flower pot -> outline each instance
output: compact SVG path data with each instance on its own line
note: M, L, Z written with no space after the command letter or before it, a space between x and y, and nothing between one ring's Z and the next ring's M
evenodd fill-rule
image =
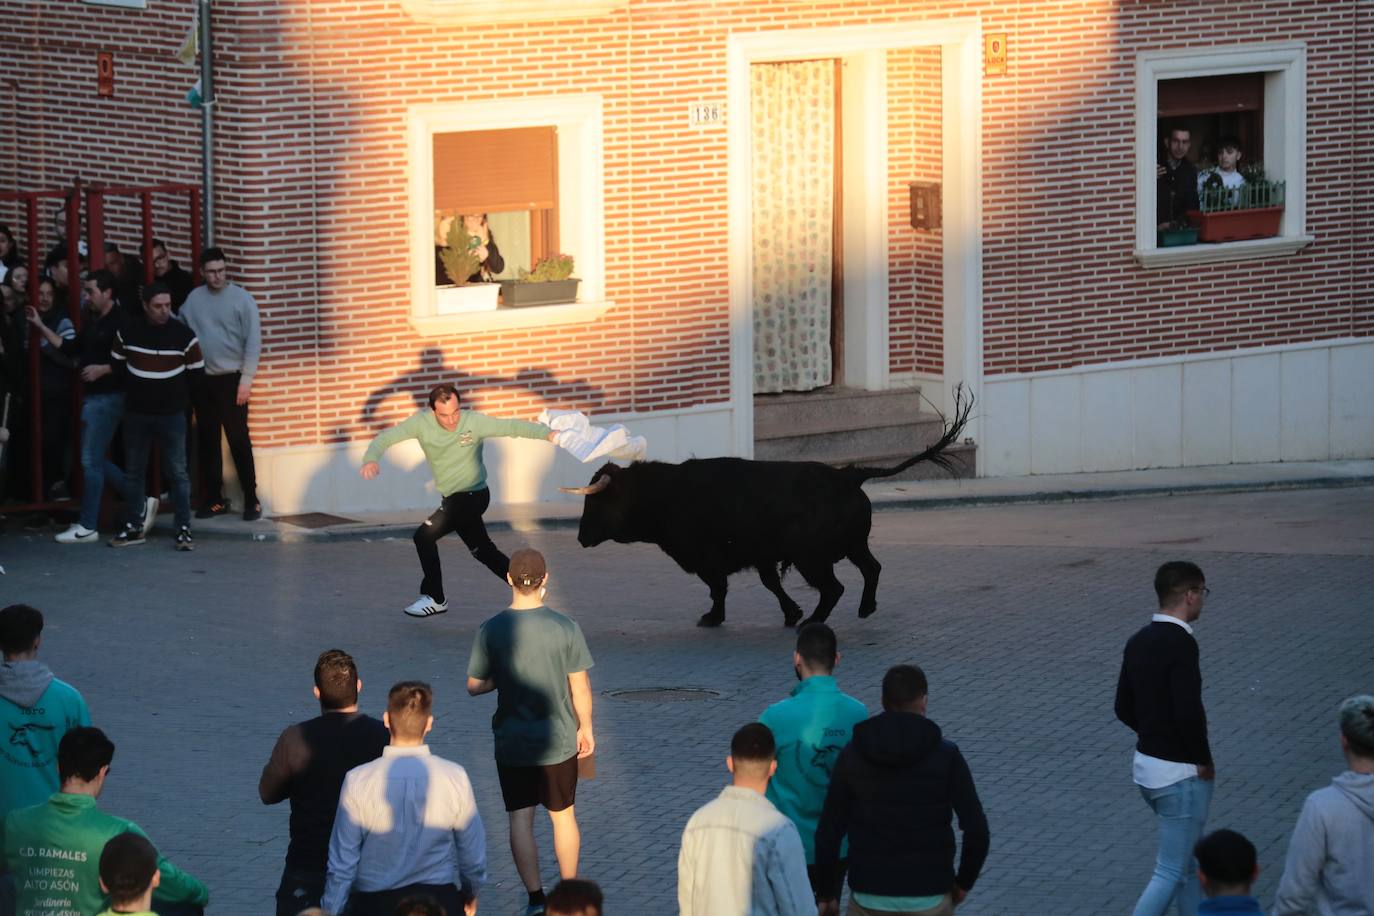
M501 288L499 283L471 283L469 284L440 286L436 288L436 314L457 314L469 312L489 311L497 309L497 298Z
M569 278L564 280L544 281L501 281L502 307L522 307L572 303L576 302L578 286L581 281L577 278Z
M1193 245L1197 243L1200 229L1193 227L1182 229L1163 229L1157 230L1157 247L1171 247Z
M1203 242L1223 242L1274 237L1278 235L1283 206L1246 209L1222 210L1209 212L1189 211L1188 216L1199 228L1199 240Z

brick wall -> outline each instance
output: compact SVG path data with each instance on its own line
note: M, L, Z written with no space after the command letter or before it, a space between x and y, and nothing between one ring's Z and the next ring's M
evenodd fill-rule
M742 32L979 15L986 30L1009 33L1009 72L984 79L984 331L987 374L1372 332L1371 208L1355 206L1351 192L1371 170L1370 79L1374 2L1256 2L1237 24L1235 10L1208 2L809 0L634 0L624 12L596 21L453 28L414 23L393 0L241 0L216 6L219 239L263 309L267 345L252 423L261 448L359 439L410 410L414 391L457 377L480 408L528 415L544 404L623 412L723 403L729 399L729 321L726 282L726 128L688 126L687 103L726 99L726 37ZM404 114L413 102L490 98L592 91L605 98L606 296L617 305L594 324L420 339L409 325ZM1229 34L1242 41L1305 39L1309 42L1309 227L1318 242L1295 257L1145 272L1133 262L1133 71L1137 51L1214 44ZM109 182L198 181L199 118L181 99L196 73L171 57L190 22L191 0L158 2L146 11L0 0L1 44L12 83L0 84L0 101L18 114L0 133L0 181L7 187L47 186L81 176ZM916 233L904 224L909 173L938 174L938 124L921 112L938 111L938 63L931 52L893 54L894 110L912 114L910 124L892 123L889 178L893 372L939 371L938 233ZM95 99L95 51L117 52L117 97Z

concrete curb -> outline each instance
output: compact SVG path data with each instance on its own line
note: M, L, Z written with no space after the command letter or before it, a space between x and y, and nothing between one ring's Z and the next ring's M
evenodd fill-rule
M1136 485L1048 489L1034 489L1035 479L1026 478L1027 490L1017 492L971 493L964 495L908 495L890 492L870 493L875 511L918 510L1023 504L1045 504L1167 496L1307 489L1326 489L1374 486L1374 475L1336 476L1336 475L1265 480L1186 482L1165 482ZM416 509L414 520L382 524L357 523L318 529L306 529L268 519L261 523L246 523L236 520L217 520L192 526L196 540L250 540L268 543L318 543L410 537L424 512ZM487 519L486 526L492 532L576 530L580 515L532 514L528 517ZM531 510L536 513L545 508L543 503Z

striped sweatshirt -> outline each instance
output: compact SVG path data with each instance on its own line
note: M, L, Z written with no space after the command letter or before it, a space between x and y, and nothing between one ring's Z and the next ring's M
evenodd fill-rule
M155 414L183 413L190 404L189 374L204 372L204 361L197 338L187 326L176 320L169 320L159 326L145 320L130 321L117 332L112 347L112 357L126 369L126 411L130 413Z

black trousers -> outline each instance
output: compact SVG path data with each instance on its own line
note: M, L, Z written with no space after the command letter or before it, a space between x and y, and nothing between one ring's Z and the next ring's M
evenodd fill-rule
M255 468L248 426L248 405L236 404L240 372L221 375L206 375L193 388L197 430L197 449L202 506L223 499L223 467L221 445L221 431L228 443L231 456L243 488L246 507L257 501Z
M490 501L490 491L485 487L479 490L457 493L444 497L440 507L414 532L413 539L423 572L420 592L439 602L445 601L438 547L439 540L455 531L473 556L504 582L509 571L509 559L492 541L481 518Z
M400 902L412 897L427 898L440 905L449 916L461 916L467 895L452 883L444 885L414 884L390 890L374 892L352 891L345 912L349 916L393 916Z

